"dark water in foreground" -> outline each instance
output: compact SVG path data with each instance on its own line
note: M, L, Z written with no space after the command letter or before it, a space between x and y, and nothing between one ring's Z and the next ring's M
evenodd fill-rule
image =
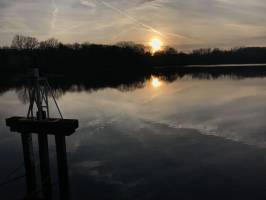
M78 118L80 122L80 127L76 133L67 139L67 146L71 185L71 191L73 199L124 199L128 200L173 199L257 199L266 199L266 100L266 78L260 78L232 79L225 77L212 80L201 80L184 77L169 83L154 78L146 82L143 88L133 89L126 91L107 88L92 92L70 90L59 98L58 102L65 118ZM10 90L0 95L0 180L5 178L9 172L20 166L23 161L21 144L19 134L11 133L5 126L4 119L14 115L25 115L27 106L19 100L17 91ZM25 192L24 178L12 183L0 187L1 199L21 199ZM54 192L58 195L56 179L55 152L54 141L51 137L51 154L54 188ZM23 174L23 167L16 174ZM34 150L37 156L37 145Z

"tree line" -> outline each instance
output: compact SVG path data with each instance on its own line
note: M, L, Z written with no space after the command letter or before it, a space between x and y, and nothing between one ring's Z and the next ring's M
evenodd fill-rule
M82 43L64 44L56 39L52 38L43 41L39 41L35 38L21 35L15 35L9 47L0 47L0 71L13 72L24 72L29 67L38 67L43 71L47 73L72 74L86 74L85 72L105 74L106 75L119 75L118 72L124 72L134 76L134 75L150 73L156 71L156 67L161 66L179 66L205 64L237 64L260 63L266 63L266 47L248 47L236 48L227 50L217 49L199 49L186 53L179 51L172 47L164 47L163 50L152 53L150 48L140 44L136 44L132 42L120 42L114 45L106 45L87 43L89 42Z

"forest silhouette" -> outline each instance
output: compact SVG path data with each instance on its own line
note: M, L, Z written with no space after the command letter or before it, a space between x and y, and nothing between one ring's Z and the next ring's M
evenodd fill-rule
M189 75L195 78L217 78L221 76L231 76L239 78L244 77L262 77L266 76L266 65L248 66L237 66L236 64L266 63L266 47L259 47L237 48L228 50L214 49L202 49L194 50L189 53L185 53L177 50L171 47L165 47L160 51L153 54L150 48L140 44L136 44L132 42L120 42L114 45L105 45L85 43L64 44L53 38L38 42L37 38L19 35L13 37L10 47L0 47L0 70L1 74L0 85L0 94L6 91L10 88L21 88L25 83L28 68L39 68L42 75L47 76L52 86L55 89L61 88L65 91L71 88L73 85L81 89L91 90L107 87L118 88L122 90L129 90L141 87L153 75L158 76L167 81L172 81L177 78ZM214 67L209 67L210 64L233 64L230 66L217 65Z
M120 42L114 45L107 45L84 43L64 44L53 38L38 42L37 38L19 35L15 35L9 47L1 47L0 52L0 64L2 72L8 72L19 73L24 72L29 67L38 67L43 73L64 74L78 74L82 75L87 72L90 73L105 72L109 73L112 71L121 75L125 73L145 74L155 70L160 66L170 67L175 66L221 64L233 64L266 63L266 47L256 47L236 48L228 50L214 49L199 49L186 53L177 50L172 47L166 47L152 55L150 47L146 47L141 44L136 44L132 42Z

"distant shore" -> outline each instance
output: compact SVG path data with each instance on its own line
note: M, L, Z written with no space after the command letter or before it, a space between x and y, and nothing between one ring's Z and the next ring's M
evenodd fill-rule
M188 77L199 79L216 79L221 77L224 78L226 77L235 79L261 77L266 77L266 64L242 64L244 65L236 64L223 65L200 65L178 66L174 66L154 67L151 71L144 73L132 73L125 71L119 73L115 71L104 71L104 70L91 73L86 73L62 74L54 73L42 74L47 77L53 89L63 92L69 90L73 87L80 88L87 90L96 90L108 87L111 88L118 88L124 90L129 90L143 87L146 81L150 79L153 76L157 76L164 80L164 81L171 82L179 78ZM27 85L27 77L25 73L18 73L16 74L8 72L0 74L0 95L5 92L11 89L19 90Z

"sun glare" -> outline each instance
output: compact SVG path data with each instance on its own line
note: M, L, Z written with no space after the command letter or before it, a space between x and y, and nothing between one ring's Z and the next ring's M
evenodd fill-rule
M157 38L153 38L155 39L152 39L150 43L152 50L153 54L154 53L157 51L161 50L162 44L161 40Z
M154 88L157 88L161 86L161 82L159 78L155 77L152 76L151 79L151 83Z

